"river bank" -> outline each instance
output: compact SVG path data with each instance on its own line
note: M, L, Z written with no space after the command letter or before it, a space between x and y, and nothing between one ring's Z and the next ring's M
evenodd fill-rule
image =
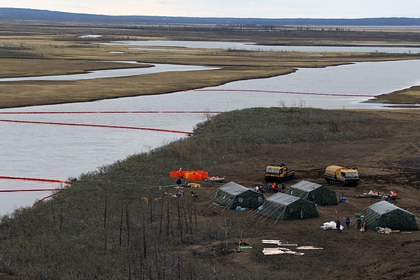
M275 77L281 75L286 75L295 72L295 68L285 67L265 67L264 69L252 67L224 67L219 70L208 70L162 73L136 76L132 77L112 78L97 80L61 81L38 81L4 82L0 88L0 108L10 108L54 104L84 102L107 99L148 95L157 95L186 90L191 90L209 87L213 87L235 81ZM406 89L377 96L372 102L378 102L394 104L420 104L420 86L414 86ZM332 64L336 66L341 64Z

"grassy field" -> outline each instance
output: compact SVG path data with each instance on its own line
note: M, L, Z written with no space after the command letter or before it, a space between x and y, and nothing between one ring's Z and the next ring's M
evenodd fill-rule
M221 49L217 50L174 48L170 50L166 48L149 48L135 49L124 46L111 46L98 43L114 40L139 40L150 39L152 34L160 34L153 39L184 40L192 40L204 32L209 40L255 41L267 44L305 44L330 45L334 43L332 34L337 36L335 44L381 44L385 42L378 32L346 31L335 31L305 30L290 32L278 31L271 33L271 38L266 34L256 36L255 31L239 32L235 29L224 30L200 28L164 30L141 26L137 28L90 26L70 26L38 24L26 26L21 23L5 23L0 36L0 77L36 76L81 73L92 70L131 67L143 67L155 63L163 63L191 65L218 66L219 70L185 73L157 74L137 77L113 78L96 80L47 82L34 81L1 83L0 92L0 108L85 101L150 94L158 94L218 85L237 80L266 77L290 73L299 67L322 67L362 61L381 61L420 58L412 54L361 53L327 53L314 57L309 53L252 51ZM418 88L412 88L409 92L401 91L388 99L395 103L405 103L408 95L410 102L419 103ZM394 38L398 38L403 42L409 43L418 36L416 32L393 32L386 43L396 43ZM80 34L105 34L93 44L85 39L79 39ZM345 35L359 34L357 41L349 41L352 37L343 42ZM144 63L138 65L117 63L122 60ZM168 82L161 83L162 79Z

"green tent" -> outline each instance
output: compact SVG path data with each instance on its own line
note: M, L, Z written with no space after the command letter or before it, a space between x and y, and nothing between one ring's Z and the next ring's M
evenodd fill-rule
M245 187L234 182L229 182L218 189L214 199L214 203L226 209L238 209L236 207L253 209L257 208L263 204L264 200L263 194L257 192L251 189Z
M261 214L265 216L273 217L277 220L285 220L302 219L320 217L316 207L315 203L309 201L298 197L289 195L284 193L276 193L265 200L265 201L262 207Z
M321 206L330 205L337 205L338 203L337 196L335 191L329 188L322 185L303 180L291 186L290 187L288 193L290 195L296 196L313 202L317 205Z
M365 218L370 228L382 227L386 227L395 230L419 230L419 227L415 217L413 214L390 203L386 201L381 201L371 205L366 209Z

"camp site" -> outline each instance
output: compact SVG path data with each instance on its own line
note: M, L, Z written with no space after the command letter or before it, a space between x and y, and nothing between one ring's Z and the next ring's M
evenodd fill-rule
M284 144L279 161L285 160L295 171L293 178L272 188L272 182L265 182L265 163L274 161L261 150L251 156L247 148L243 161L223 164L226 157L208 153L205 158L214 158L210 164L202 165L203 158L200 153L191 153L188 161L170 156L179 151L187 154L192 147L181 151L177 143L169 145L156 154L165 160L149 167L154 154L130 157L127 161L119 162L98 174L87 174L72 183L72 187L59 192L51 202L38 202L29 211L23 211L22 223L36 225L29 234L5 218L1 234L6 238L16 235L12 240L23 247L11 246L5 257L18 260L27 255L36 260L39 252L48 255L49 250L63 257L59 252L48 246L49 242L71 246L75 240L66 237L72 231L76 237L88 227L94 228L96 248L108 254L98 259L104 266L112 261L106 256L117 251L128 259L142 263L149 269L132 268L137 273L157 277L158 273L195 279L202 274L221 279L337 279L377 279L377 275L389 275L383 279L402 279L410 273L416 274L419 246L417 181L418 171L410 167L385 169L390 158L383 158L377 168L359 163L359 158L354 159L354 151L366 147L365 143L356 141L346 159L334 164L357 167L361 177L357 186L326 184L323 174L326 167L332 164L328 155L315 143ZM416 148L410 144L396 143L393 150L400 149L398 163L416 167ZM73 254L63 256L70 266L80 258L87 264L91 264L89 257L93 247L77 247ZM38 228L51 228L47 235L35 242L37 250L31 250L25 240L35 234ZM156 266L156 258L164 260L166 265L180 269L169 273L164 266ZM75 209L90 209L86 215L70 220ZM379 153L374 156L369 153L357 154L373 162ZM343 153L342 146L329 145L328 149ZM398 199L388 200L391 193L398 193ZM299 116L307 110L297 110L290 112ZM313 271L321 271L319 278L313 275ZM222 118L221 122L231 122L227 113L227 119ZM36 219L29 219L33 215L43 213ZM82 237L84 243L92 235ZM380 141L375 138L374 144L380 145ZM121 268L127 263L120 260ZM389 150L388 141L383 147ZM185 141L195 141L194 136ZM376 118L373 125L379 125ZM313 161L312 154L318 159ZM25 248L24 254L19 248ZM19 268L25 271L26 266Z

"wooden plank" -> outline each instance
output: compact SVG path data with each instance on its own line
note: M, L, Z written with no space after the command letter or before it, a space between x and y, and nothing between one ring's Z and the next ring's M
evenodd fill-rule
M262 243L267 244L277 244L282 242L279 240L262 240Z
M292 247L295 247L299 245L296 244L282 243L278 244L280 246L285 246L290 247L288 246Z
M266 255L275 255L284 254L284 251L280 251L281 250L277 251L273 251L265 252L263 250L263 254Z
M301 250L318 250L325 249L321 247L307 246L299 246L301 247L297 247L296 249Z
M263 251L276 251L281 250L284 251L289 250L291 249L285 248L263 248Z

